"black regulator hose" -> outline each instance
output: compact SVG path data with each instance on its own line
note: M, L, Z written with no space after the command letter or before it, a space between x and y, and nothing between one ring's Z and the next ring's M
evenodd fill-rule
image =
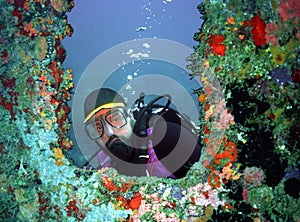
M162 112L169 108L169 107L171 103L171 97L169 94L165 94L163 95L159 96L149 102L146 106L141 108L136 117L136 122L133 131L137 136L142 137L147 137L147 123L149 115L150 112L151 114L153 106L154 107L158 105L154 104L161 99L163 98L167 98L168 99L166 104L163 106L158 106L163 108ZM140 98L143 99L144 99L144 97Z

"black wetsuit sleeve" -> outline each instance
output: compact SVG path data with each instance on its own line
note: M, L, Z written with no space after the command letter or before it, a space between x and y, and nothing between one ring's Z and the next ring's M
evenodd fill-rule
M158 158L164 165L167 169L171 171L176 178L180 178L184 177L192 165L199 160L201 152L201 147L199 139L197 135L192 132L192 130L173 122L167 122L162 120L157 122L154 127L152 136L152 140L156 154Z

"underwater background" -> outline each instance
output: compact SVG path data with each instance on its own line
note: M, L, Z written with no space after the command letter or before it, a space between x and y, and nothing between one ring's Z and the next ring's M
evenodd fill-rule
M258 0L254 1L232 0L188 1L145 1L112 1L102 4L89 1L81 8L82 1L60 0L0 0L0 56L0 100L1 104L0 115L0 219L4 221L300 221L300 174L299 167L300 155L299 142L300 104L299 100L300 66L300 2L291 0ZM197 104L199 132L204 150L199 162L194 165L185 178L175 180L163 178L128 177L117 173L114 169L106 168L100 170L78 167L74 161L76 155L76 139L72 133L72 114L76 112L73 107L81 77L95 60L117 45L145 38L153 38L153 45L143 44L144 48L154 47L160 38L169 40L166 45L176 42L190 54L184 55L186 64L185 68L163 61L154 61L145 56L143 61L120 66L107 81L107 85L115 83L118 75L123 74L118 84L129 84L130 95L135 95L129 83L140 75L128 74L123 70L134 70L149 63L155 65L154 70L162 66L162 72L175 79L187 77L187 83L180 81L191 96L195 96L191 107ZM99 15L102 22L95 24L71 15L73 10L87 18L96 16L89 8L105 8ZM171 57L167 50L162 50L166 57ZM75 162L85 161L80 157ZM122 18L115 20L116 14ZM160 15L158 20L153 14ZM194 89L200 83L201 87Z
M62 42L68 54L64 63L64 68L72 68L74 74L74 91L80 78L86 78L82 75L88 65L98 56L116 45L137 39L155 38L156 39L166 39L182 44L192 51L197 42L191 37L190 33L197 31L201 22L197 7L199 2L194 0L189 2L177 1L142 1L136 0L131 2L121 1L109 1L105 2L93 1L90 2L78 1L75 8L68 15L68 20L71 25L76 28L71 38L65 38ZM127 86L127 93L123 96L132 98L134 102L146 87L134 88L132 84L135 78L155 73L171 78L179 82L193 98L195 104L198 104L197 95L192 95L194 90L200 88L199 83L195 80L190 80L188 72L175 64L169 64L164 61L154 59L144 58L134 63L125 64L124 59L121 55L125 53L120 51L118 57L118 62L122 63L115 71L110 74L109 78L103 85L118 91L122 86ZM86 136L84 131L80 129L75 137L73 127L78 128L76 123L71 128L70 135L73 142L73 148L67 155L74 160L77 165L82 166L90 156L94 154L94 150L98 150L97 145ZM194 121L198 121L198 115L193 114L186 109L183 112L189 115ZM182 96L181 100L176 103L185 103L186 98ZM98 75L103 74L100 66L98 71ZM75 109L82 108L80 105L75 104ZM100 87L99 77L95 77L96 82L98 78L98 87ZM76 122L76 115L81 115L76 113L72 115ZM172 97L180 98L181 97L173 93ZM89 149L80 149L81 146L89 147ZM171 94L171 89L164 91ZM91 87L87 81L86 88ZM73 100L68 103L72 106ZM199 110L200 106L196 105ZM161 87L165 87L163 83Z

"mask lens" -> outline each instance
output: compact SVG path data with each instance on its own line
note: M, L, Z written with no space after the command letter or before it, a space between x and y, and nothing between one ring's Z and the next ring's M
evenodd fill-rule
M126 118L122 110L117 110L113 111L106 115L105 119L112 127L120 129L118 128L120 128L124 127L127 123Z
M102 137L103 133L103 125L101 120L97 120L87 124L86 126L86 130L88 134L89 137L93 140L97 139Z

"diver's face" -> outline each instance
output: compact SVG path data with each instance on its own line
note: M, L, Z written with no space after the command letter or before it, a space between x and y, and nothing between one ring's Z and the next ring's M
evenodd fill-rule
M131 123L131 115L125 115L124 110L119 108L112 108L108 109L103 109L96 113L94 117L96 120L97 129L100 136L101 136L97 141L101 146L105 146L107 142L112 136L116 136L120 139L127 144L130 143L130 139L133 133Z

